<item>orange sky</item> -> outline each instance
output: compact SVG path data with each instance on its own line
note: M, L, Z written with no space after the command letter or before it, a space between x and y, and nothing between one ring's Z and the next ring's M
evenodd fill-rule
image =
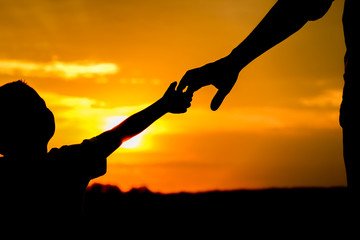
M310 186L342 186L346 184L342 157L341 132L338 122L338 110L341 99L344 46L341 21L344 0L337 0L324 18L316 22L310 22L299 32L252 63L240 73L238 82L219 110L215 113L210 110L210 101L215 92L214 88L208 86L195 94L191 109L185 115L167 115L134 140L108 158L108 173L93 182L116 184L125 191L133 187L146 186L154 191L168 192L247 188ZM54 113L57 127L54 138L50 141L49 148L80 142L84 139L93 137L160 98L172 81L179 81L186 71L223 57L241 42L259 22L276 1L272 0L216 0L170 1L160 0L148 1L84 0L52 1L48 0L26 1L0 1L0 84L23 78L40 93Z

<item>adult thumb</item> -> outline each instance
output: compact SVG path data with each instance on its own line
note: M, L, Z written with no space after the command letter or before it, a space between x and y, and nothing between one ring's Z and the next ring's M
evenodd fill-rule
M220 106L225 98L229 92L230 91L223 90L219 89L221 90L218 90L213 99L211 103L211 110L216 111Z

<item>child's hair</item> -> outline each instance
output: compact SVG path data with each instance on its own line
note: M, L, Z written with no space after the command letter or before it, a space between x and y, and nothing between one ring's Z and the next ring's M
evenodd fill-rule
M29 86L23 81L19 80L14 82L8 83L0 87L0 154L5 155L17 150L21 151L20 147L27 146L41 146L38 144L46 144L54 134L55 128L54 117L50 110L46 106L45 102L34 89Z

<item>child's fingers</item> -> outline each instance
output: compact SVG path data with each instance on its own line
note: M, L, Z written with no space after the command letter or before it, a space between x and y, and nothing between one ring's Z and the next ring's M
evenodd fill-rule
M178 92L182 92L189 86L191 71L190 69L189 71L187 71L180 81L180 82L177 89Z
M174 112L179 113L183 113L187 112L187 110L191 105L191 100L183 98L181 99L179 99L174 109Z
M188 96L186 96L183 100L183 105L186 109L190 107L191 105L192 97Z
M177 85L177 81L175 81L170 84L170 88L175 90Z
M167 92L168 91L175 91L176 90L177 82L175 81L176 82L172 82L168 88Z
M189 91L187 91L183 93L186 98L191 98L191 100L193 96L193 92Z
M177 84L176 80L175 82L172 82L169 86L165 93L165 95L169 94L171 92L175 92L176 90L175 91Z

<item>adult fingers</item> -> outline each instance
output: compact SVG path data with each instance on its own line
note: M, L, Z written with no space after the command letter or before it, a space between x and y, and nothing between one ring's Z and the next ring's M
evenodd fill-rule
M211 105L211 110L216 111L220 106L227 95L228 95L229 91L227 90L225 90L219 89L212 100Z
M180 81L177 88L177 91L183 92L189 85L190 81L190 74L189 72L191 71L187 71Z

